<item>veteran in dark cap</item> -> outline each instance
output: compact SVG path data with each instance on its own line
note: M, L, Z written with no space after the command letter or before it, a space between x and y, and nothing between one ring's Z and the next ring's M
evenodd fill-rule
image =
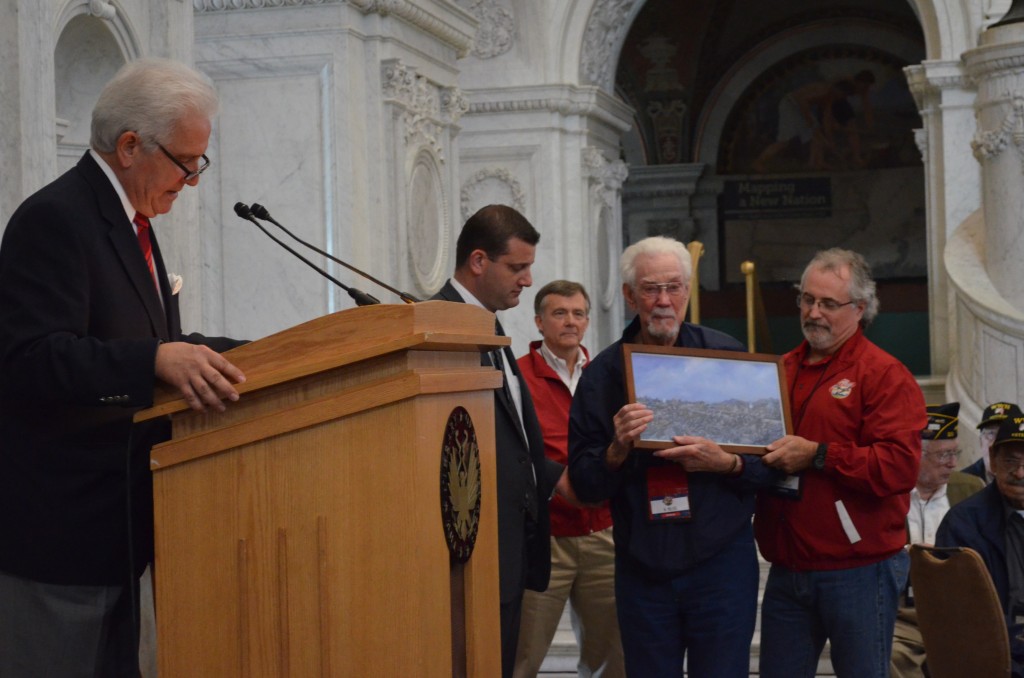
M991 483L994 479L989 458L989 451L995 437L1000 424L1010 416L1022 414L1017 404L1006 402L997 402L987 406L977 427L979 431L979 445L980 459L963 469L964 472L979 477L987 484Z
M1010 639L1013 677L1024 676L1024 515L1024 414L1016 407L1000 423L990 450L991 466L996 481L948 512L938 530L937 545L944 547L968 547L977 551L984 561L993 581L1005 615Z
M926 405L928 419L926 427L922 431L922 455L917 483L910 496L910 509L907 517L908 543L934 544L939 525L949 509L985 487L979 478L955 470L960 454L958 431L960 403ZM925 658L924 644L909 590L902 595L895 625L890 670L890 678L919 678L924 676Z

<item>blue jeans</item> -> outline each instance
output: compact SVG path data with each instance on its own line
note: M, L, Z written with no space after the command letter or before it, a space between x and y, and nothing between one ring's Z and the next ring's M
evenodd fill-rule
M755 624L758 581L758 569L751 529L747 526L734 540L715 556L688 569L684 574L666 581L652 581L632 570L619 559L616 568L616 601L627 676L643 678L681 678L686 655L691 678L748 678L750 645Z
M813 678L826 639L830 641L832 663L839 678L887 678L899 593L905 586L909 569L909 556L903 549L892 557L871 565L841 570L797 572L772 564L762 603L760 678Z

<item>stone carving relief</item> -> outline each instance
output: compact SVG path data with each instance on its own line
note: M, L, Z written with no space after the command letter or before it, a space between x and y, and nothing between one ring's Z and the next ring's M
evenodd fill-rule
M430 148L441 163L445 162L443 139L445 126L442 122L441 100L447 100L445 116L450 118L458 109L462 93L452 93L452 89L443 90L418 74L414 68L405 65L399 60L384 62L382 73L382 86L385 102L403 108L404 144L410 148L422 146Z
M442 121L446 124L455 125L469 109L469 104L466 98L458 87L440 89L441 111Z
M89 0L88 8L91 15L104 20L113 20L117 13L116 8L111 4L102 0Z
M628 175L627 165L621 160L609 162L601 151L594 147L585 147L582 153L583 174L588 178L589 191L592 213L596 215L595 229L597 250L597 279L605 281L605 286L600 295L599 302L603 310L609 310L615 301L618 290L618 283L615 271L622 240L621 201L622 185Z
M193 8L198 12L214 12L218 11L300 6L329 4L345 2L345 0L192 0Z
M622 43L629 28L629 19L635 8L642 4L642 0L598 0L591 14L584 33L581 63L581 79L586 83L599 86L609 93L614 90L614 65L617 47Z
M406 208L408 228L407 243L413 274L420 290L436 290L441 286L447 269L445 255L448 250L448 204L436 160L428 151L423 151L417 157L410 176Z
M987 131L979 129L970 143L975 157L980 162L996 158L1003 152L1011 141L1016 146L1022 157L1022 171L1024 171L1024 94L1016 93L1011 95L1007 93L1005 97L1012 100L1011 110L1004 118L998 129L994 131Z
M513 176L511 172L504 168L485 168L474 173L463 185L460 198L462 219L463 223L480 207L490 204L505 204L513 207L522 214L526 214L526 203L525 196L520 184Z
M583 166L589 181L591 197L597 200L602 207L613 208L619 208L622 186L628 175L628 167L621 159L609 162L600 150L594 147L585 147L583 151Z
M496 57L509 51L515 40L515 20L510 7L506 6L501 0L463 0L459 3L468 10L479 22L472 51L473 55L480 59L488 59Z
M926 167L928 164L928 140L926 131L922 128L916 128L913 130L915 143L918 148Z

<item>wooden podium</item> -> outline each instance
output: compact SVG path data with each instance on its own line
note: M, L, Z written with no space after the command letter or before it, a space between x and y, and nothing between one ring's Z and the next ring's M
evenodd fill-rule
M461 676L500 676L500 647L493 392L503 382L500 372L480 365L479 352L509 343L494 334L494 316L474 306L428 301L420 304L363 307L326 316L230 351L227 357L247 374L238 400L223 413L194 413L172 393L158 391L154 407L138 414L137 419L172 416L172 440L153 448L156 557L154 573L158 663L161 677ZM479 533L469 562L452 567L442 525L440 469L446 422L457 405L469 411L479 444L480 492Z

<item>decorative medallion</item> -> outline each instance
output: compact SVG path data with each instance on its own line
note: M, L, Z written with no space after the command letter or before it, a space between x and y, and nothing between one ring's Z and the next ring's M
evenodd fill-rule
M470 559L478 532L481 498L481 481L479 449L473 423L468 412L461 406L453 409L446 423L442 448L440 483L441 511L444 534L453 562L463 563Z

